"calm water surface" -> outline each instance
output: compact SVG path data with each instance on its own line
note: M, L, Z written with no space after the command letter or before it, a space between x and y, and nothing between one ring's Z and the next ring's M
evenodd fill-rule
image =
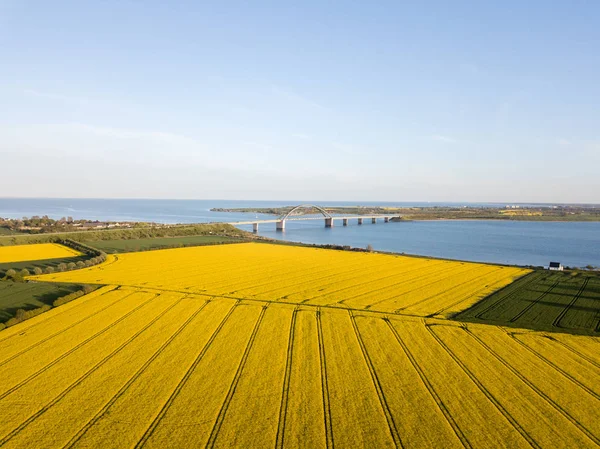
M370 244L377 250L477 261L525 265L547 265L550 260L556 260L568 266L600 265L600 223L566 222L455 221L424 221L389 223L385 224L381 221L374 225L369 222L359 226L354 220L346 228L336 221L334 228L324 228L324 222L319 221L288 222L285 232L277 232L273 223L260 225L259 234L267 237L306 243L350 245L356 247L365 247ZM263 218L272 219L270 215L209 212L212 207L232 208L237 207L275 207L298 204L300 201L282 201L166 200L40 199L0 199L0 217L20 218L24 216L47 215L53 218L67 217L117 221L151 221L163 223L184 223L228 221L238 221ZM451 203L361 203L362 205L415 206L450 205ZM357 205L352 202L336 202L335 205ZM249 231L250 226L240 226ZM481 207L488 204L474 204Z

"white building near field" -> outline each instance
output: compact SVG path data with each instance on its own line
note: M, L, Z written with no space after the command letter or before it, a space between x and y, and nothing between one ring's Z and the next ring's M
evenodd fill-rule
M550 262L548 268L548 270L557 271L563 271L564 268L560 262Z

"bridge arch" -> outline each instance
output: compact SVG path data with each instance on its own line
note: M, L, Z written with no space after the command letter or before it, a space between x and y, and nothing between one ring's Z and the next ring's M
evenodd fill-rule
M280 217L280 221L285 221L291 214L297 210L304 208L311 209L315 209L321 213L324 217L325 218L332 218L330 214L325 211L326 210L321 207L316 205L306 204L302 204L292 208L292 209L285 214Z

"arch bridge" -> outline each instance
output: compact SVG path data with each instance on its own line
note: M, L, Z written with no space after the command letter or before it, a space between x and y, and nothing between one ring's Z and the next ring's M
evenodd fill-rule
M343 226L347 226L350 220L356 219L358 225L362 225L364 219L371 220L372 225L376 223L378 219L382 219L386 224L392 218L400 218L401 216L397 214L391 215L378 214L374 215L354 215L350 216L342 215L332 215L326 211L323 207L317 205L307 204L302 204L294 207L289 211L276 219L259 220L232 222L228 224L236 225L253 224L253 232L258 232L259 223L275 223L277 230L284 231L286 221L322 220L325 222L325 227L330 228L334 226L334 220L342 220ZM293 214L303 209L315 210L322 216L318 217Z

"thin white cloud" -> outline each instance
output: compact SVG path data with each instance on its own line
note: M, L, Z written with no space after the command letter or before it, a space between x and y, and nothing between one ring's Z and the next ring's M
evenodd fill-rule
M565 146L572 145L572 141L569 140L564 138L560 138L562 139L558 139L557 144Z

